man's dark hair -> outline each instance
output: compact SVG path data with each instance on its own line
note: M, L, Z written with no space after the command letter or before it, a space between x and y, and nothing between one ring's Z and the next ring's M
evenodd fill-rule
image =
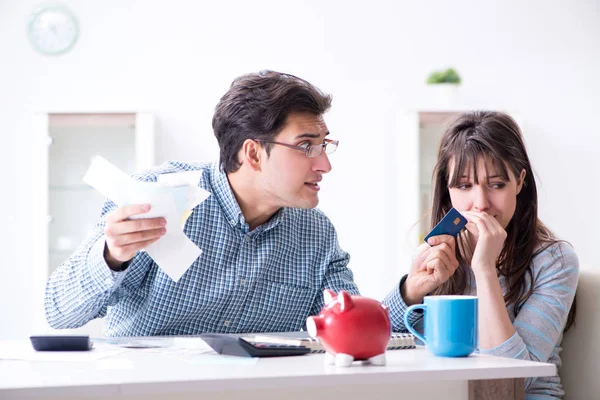
M319 116L325 113L331 106L332 97L323 93L317 88L304 80L292 75L267 70L256 73L246 74L235 79L227 92L220 100L216 107L212 122L213 130L220 148L220 168L228 173L236 172L241 165L237 155L245 140L250 139L272 140L283 129L289 113L306 112ZM268 155L271 147L265 144Z

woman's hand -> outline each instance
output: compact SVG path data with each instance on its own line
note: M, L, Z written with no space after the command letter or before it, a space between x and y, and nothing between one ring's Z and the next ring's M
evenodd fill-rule
M492 273L496 276L496 264L499 256L503 248L507 233L496 219L485 212L479 212L465 211L461 212L468 221L466 228L476 239L476 243L471 264L474 273Z
M431 238L417 249L417 255L414 260L408 277L401 289L402 296L407 305L417 304L422 302L423 298L449 279L454 273L458 267L458 263L455 250L456 243L454 237L449 235L439 235Z

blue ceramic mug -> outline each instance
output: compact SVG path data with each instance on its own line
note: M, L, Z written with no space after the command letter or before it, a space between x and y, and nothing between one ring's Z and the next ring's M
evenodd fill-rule
M476 296L449 295L445 296L424 296L424 303L410 306L404 316L405 325L408 330L425 343L430 352L437 356L452 357L465 357L472 353L477 347L478 333L478 301ZM422 309L424 313L424 336L420 334L409 324L408 318L411 311Z

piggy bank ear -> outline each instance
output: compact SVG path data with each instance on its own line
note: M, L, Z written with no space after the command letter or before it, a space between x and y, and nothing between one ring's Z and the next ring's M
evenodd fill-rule
M340 305L340 311L343 312L347 311L354 307L354 303L351 297L347 292L343 291L341 291L338 296L338 302Z
M336 295L333 291L329 289L325 289L323 293L324 299L324 304L326 305L330 303L334 299Z

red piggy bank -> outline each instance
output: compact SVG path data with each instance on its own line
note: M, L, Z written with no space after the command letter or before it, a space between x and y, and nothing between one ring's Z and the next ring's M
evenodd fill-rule
M320 340L326 351L325 363L345 367L350 366L354 360L366 360L374 365L386 365L385 353L391 334L391 324L387 307L383 304L376 300L359 296L352 296L342 290L336 298L335 293L329 290L324 290L325 305L318 316L312 316L307 318L307 330L311 336Z

